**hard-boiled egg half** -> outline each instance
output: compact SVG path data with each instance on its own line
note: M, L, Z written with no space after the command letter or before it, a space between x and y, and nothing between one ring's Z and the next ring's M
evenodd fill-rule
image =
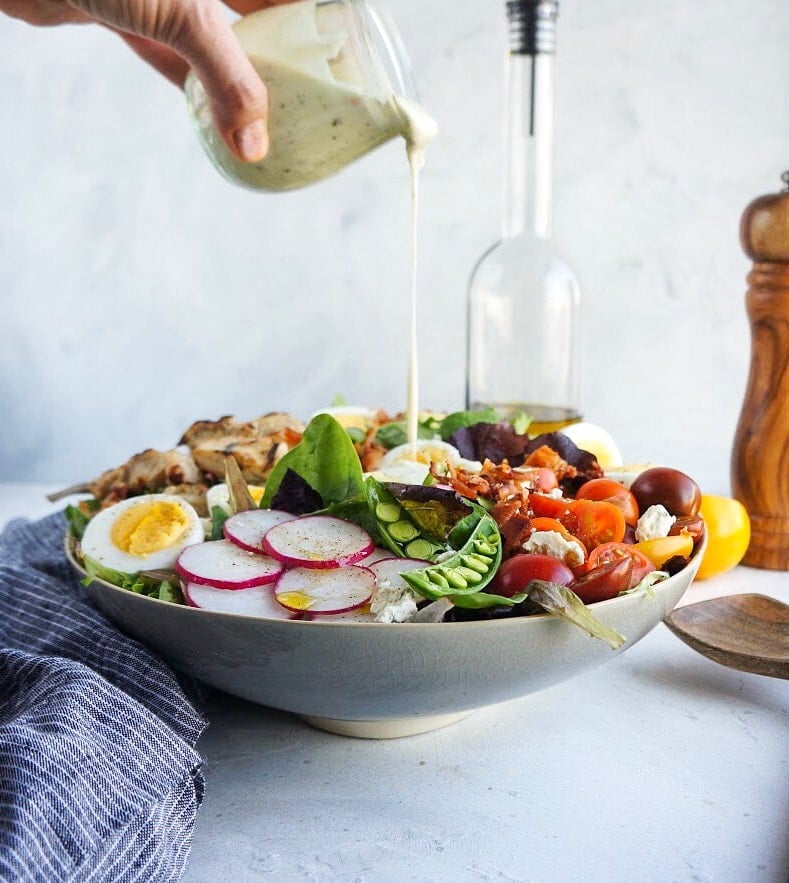
M88 522L81 543L81 553L108 568L126 573L136 573L142 570L164 569L173 567L178 556L185 547L204 541L203 528L199 517L193 507L176 496L165 494L152 494L125 500L99 512Z
M206 503L209 514L213 512L214 507L219 507L228 515L234 514L230 505L229 492L227 484L221 483L208 488L206 495ZM248 485L249 492L254 502L259 505L265 491L265 487L261 485Z
M374 425L377 416L377 412L368 408L352 405L343 405L324 408L317 411L311 415L310 420L320 414L327 414L333 417L344 429L357 429L366 432Z
M613 438L604 428L592 423L580 422L563 427L560 431L574 442L579 449L587 451L594 455L603 469L613 468L623 463L622 456Z
M429 472L431 463L445 467L450 466L473 472L481 471L481 462L467 460L461 457L460 452L452 445L439 439L419 439L414 448L408 443L394 447L383 457L379 469L373 474L379 480L418 484L423 483Z

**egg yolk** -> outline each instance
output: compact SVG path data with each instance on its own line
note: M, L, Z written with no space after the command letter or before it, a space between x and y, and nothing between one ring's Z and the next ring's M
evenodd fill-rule
M143 502L124 511L118 518L112 528L111 537L113 543L119 550L135 556L144 557L173 545L183 538L189 527L189 520L181 507L175 503L167 501Z
M433 463L446 465L450 464L450 458L448 452L438 447L424 446L419 446L414 453L408 451L398 458L398 462L406 461L417 462L429 466Z
M253 501L259 505L262 498L265 492L265 487L261 486L249 485L249 491Z

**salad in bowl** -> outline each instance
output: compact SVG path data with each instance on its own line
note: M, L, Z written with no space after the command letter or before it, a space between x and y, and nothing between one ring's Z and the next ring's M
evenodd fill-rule
M529 436L527 421L510 425L491 410L420 415L419 440L409 445L403 420L365 408L335 407L315 414L306 426L288 414L270 414L245 424L232 418L194 423L171 452L146 451L88 484L62 492L88 492L90 496L69 507L68 553L88 583L107 584L151 599L208 612L290 622L401 627L407 623L445 625L546 615L563 619L616 649L626 638L595 616L595 605L624 595L654 592L657 585L684 570L697 556L703 536L699 487L685 473L663 467L604 470L596 454L577 446L570 431Z

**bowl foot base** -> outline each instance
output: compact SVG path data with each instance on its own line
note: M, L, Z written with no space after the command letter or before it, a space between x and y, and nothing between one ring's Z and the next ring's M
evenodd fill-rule
M300 715L301 719L315 728L339 735L368 739L390 739L410 736L439 729L456 722L470 715L474 711L464 711L457 713L396 719L372 720L349 720Z

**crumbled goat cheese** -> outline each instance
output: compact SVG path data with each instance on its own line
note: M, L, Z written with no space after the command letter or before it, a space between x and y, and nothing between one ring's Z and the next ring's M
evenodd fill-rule
M637 542L644 542L654 539L667 537L676 519L661 504L648 507L638 520L635 532Z
M573 540L569 541L557 531L534 531L523 545L524 552L545 554L558 559L571 567L582 564L585 559L585 553L579 542Z
M417 606L414 593L407 587L401 587L393 586L389 580L384 579L378 585L373 596L370 606L371 613L375 616L375 621L383 623L406 622L412 618L417 611Z
M556 487L549 491L544 495L552 498L559 499L563 498L563 492L560 487Z

